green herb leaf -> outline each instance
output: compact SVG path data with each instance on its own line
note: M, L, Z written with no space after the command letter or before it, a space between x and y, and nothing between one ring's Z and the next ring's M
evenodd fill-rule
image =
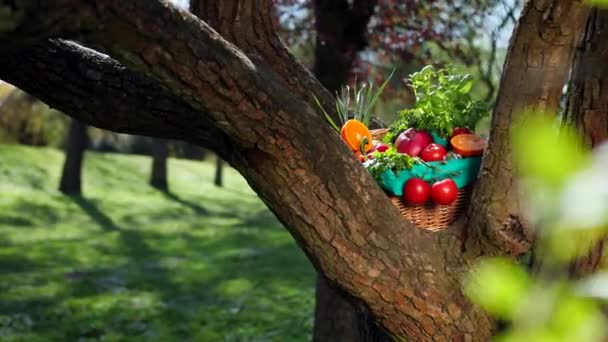
M400 153L393 147L384 152L373 152L372 155L373 158L369 160L364 164L368 171L377 182L381 183L382 180L381 175L387 171L391 170L396 173L403 170L407 170L411 169L415 162L414 158L410 157L409 155Z
M473 99L469 93L474 83L471 75L457 75L451 66L438 70L431 66L427 66L418 72L409 76L416 95L416 103L414 108L404 110L400 112L400 118L389 127L390 133L386 136L385 141L392 142L398 134L408 128L413 128L434 132L443 137L448 137L455 127L467 127L473 130L478 121L489 114L489 106L485 103Z

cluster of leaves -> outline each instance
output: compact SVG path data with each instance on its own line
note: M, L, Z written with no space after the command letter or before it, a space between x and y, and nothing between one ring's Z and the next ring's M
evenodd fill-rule
M595 246L608 232L608 180L605 173L608 162L608 143L597 146L592 153L585 149L579 136L569 127L557 128L554 115L537 115L533 113L526 113L520 116L526 119L515 127L513 138L513 151L514 161L522 178L521 183L527 218L536 228L537 245L534 258L541 261L533 274L528 274L524 268L510 260L496 258L483 260L474 270L467 282L467 294L475 302L498 317L510 323L510 328L497 337L496 341L604 341L608 334L608 325L601 308L603 302L608 300L607 286L608 275L605 271L579 280L570 279L568 271L571 262L588 253L590 246Z
M339 125L334 121L321 105L319 100L313 95L316 103L323 112L330 125L339 133L341 128L347 120L351 118L360 121L365 125L369 127L369 123L372 116L372 111L376 103L393 75L395 70L394 70L383 83L383 84L375 90L373 82L363 83L358 89L356 81L351 93L351 88L347 85L341 88L340 93L336 94L336 110L340 121Z
M410 157L409 155L400 153L393 147L384 152L373 152L372 157L366 161L364 165L372 176L377 182L381 182L381 176L385 171L392 170L395 174L402 170L406 170L411 168L415 162L414 158Z
M409 76L415 93L416 101L415 107L401 111L399 119L391 125L389 134L385 137L385 141L392 142L398 134L407 129L412 127L423 130L432 131L447 138L456 127L467 127L473 129L478 121L489 114L489 107L487 103L473 99L470 93L474 82L470 75L459 75L455 73L453 67L447 67L439 69L432 66L426 66L420 71Z

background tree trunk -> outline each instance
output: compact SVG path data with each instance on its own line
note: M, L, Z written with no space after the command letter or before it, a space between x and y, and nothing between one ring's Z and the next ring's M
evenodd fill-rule
M368 43L367 34L367 28L377 2L376 0L362 0L353 2L345 0L314 0L314 10L316 34L315 56L313 70L315 77L333 94L347 81L354 63L359 53L366 48Z
M59 190L63 193L73 195L79 195L82 193L81 186L81 180L82 166L84 155L88 142L87 125L81 122L76 119L72 119L70 126L66 143L66 155L59 187Z
M343 86L347 84L350 73L358 55L367 45L367 27L374 8L376 4L376 0L362 1L352 6L345 0L314 0L314 10L316 33L315 55L313 70L315 76L327 90L334 94ZM346 342L371 341L373 336L383 336L374 320L370 319L364 308L357 309L351 301L345 297L343 292L330 286L322 274L318 274L316 283L315 314L313 338L314 342Z
M571 124L583 135L588 145L592 147L608 137L608 10L595 8L592 11L586 26L586 30L577 49L573 66L571 79L569 84L567 106L563 122ZM589 274L601 268L604 257L604 247L608 241L603 240L591 249L589 255L579 259L571 265L570 274L575 277L581 277Z
M216 156L216 166L214 180L214 184L219 187L223 187L223 173L224 163L223 159L219 156Z
M149 184L159 190L164 191L168 191L167 168L167 161L169 150L168 141L164 139L154 139L153 143L152 160L151 174Z

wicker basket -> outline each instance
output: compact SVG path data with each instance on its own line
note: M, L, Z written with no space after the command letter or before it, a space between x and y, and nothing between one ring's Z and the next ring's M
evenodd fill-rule
M460 189L456 202L449 205L439 205L430 201L423 205L418 206L414 206L407 203L400 197L389 196L393 204L397 207L401 214L419 228L434 231L440 231L450 226L463 212L469 202L471 191L471 187Z
M472 187L471 186L460 189L456 202L449 205L439 205L430 201L423 205L415 206L406 203L402 198L389 195L392 202L398 209L402 215L419 228L434 231L439 231L446 228L458 218L466 207L469 201ZM381 140L388 131L388 129L371 130L373 140Z

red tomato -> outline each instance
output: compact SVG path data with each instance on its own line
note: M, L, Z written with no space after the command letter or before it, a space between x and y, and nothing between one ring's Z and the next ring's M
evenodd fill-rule
M450 140L455 136L462 134L472 134L472 131L469 129L465 127L456 127L453 131L451 137L450 135Z
M410 178L405 184L403 190L403 198L411 204L416 205L421 205L425 203L429 199L431 190L431 186L427 182L420 178Z
M446 149L442 146L438 144L432 143L423 149L420 155L421 159L427 162L438 161L442 161L447 154L447 153Z
M431 198L437 203L441 205L447 205L451 204L457 200L458 194L458 189L456 184L453 180L448 178L434 183L431 188Z
M384 151L388 150L389 146L383 143L378 143L374 145L370 151L371 152L377 151L380 152L386 152Z

